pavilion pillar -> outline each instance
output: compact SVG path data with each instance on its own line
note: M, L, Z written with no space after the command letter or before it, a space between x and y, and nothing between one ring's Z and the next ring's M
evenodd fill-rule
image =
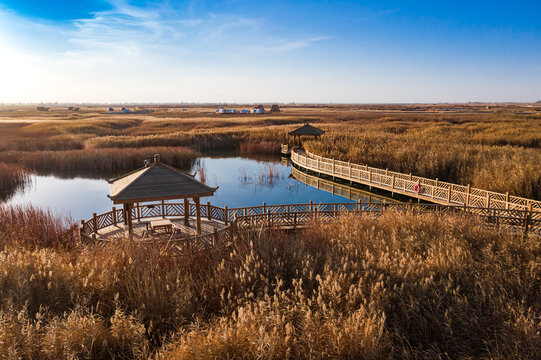
M196 231L199 236L201 233L201 226L200 207L200 199L199 197L195 197L193 198L196 206Z
M129 239L132 239L133 237L133 227L132 210L131 212L133 205L131 204L125 204L127 225L128 229L128 235Z
M128 225L128 204L123 204L123 222L125 227L129 226Z
M184 200L184 223L185 225L189 225L189 219L190 213L189 204L189 200L190 199L186 198Z

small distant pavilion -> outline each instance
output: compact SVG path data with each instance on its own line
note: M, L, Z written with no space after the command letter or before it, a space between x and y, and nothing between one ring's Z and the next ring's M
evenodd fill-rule
M161 163L158 154L153 157L147 158L145 167L131 172L114 179L108 181L110 185L111 195L109 195L114 204L123 204L124 222L128 229L129 236L132 237L133 233L133 226L132 211L134 204L144 202L172 200L175 199L184 199L184 220L187 225L189 218L189 211L185 210L189 208L189 199L192 198L196 206L196 228L197 234L201 234L201 224L200 201L200 197L212 196L217 189L210 187L199 181L192 175L168 165Z
M300 145L301 147L301 137L304 136L310 136L315 138L316 139L317 139L326 132L313 126L308 124L306 121L305 124L301 127L293 131L288 134L289 136L293 136L293 146L295 146L297 142L299 147Z

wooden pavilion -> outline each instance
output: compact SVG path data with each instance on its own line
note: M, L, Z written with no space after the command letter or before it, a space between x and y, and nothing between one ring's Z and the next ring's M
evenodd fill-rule
M160 162L160 158L157 153L153 158L147 159L144 167L108 181L110 185L111 195L109 195L114 204L123 204L124 222L128 229L129 236L132 237L133 233L133 227L132 210L135 203L179 199L184 199L184 209L189 209L189 198L193 198L196 206L196 226L197 234L201 234L201 224L200 197L212 196L217 189L210 187L199 181L192 175ZM184 211L184 222L187 224L189 220L189 211Z
M317 139L326 132L313 126L308 124L308 122L304 122L306 123L301 127L293 131L288 134L289 136L293 136L293 146L295 146L296 142L295 140L297 140L298 146L301 146L301 136L311 136Z

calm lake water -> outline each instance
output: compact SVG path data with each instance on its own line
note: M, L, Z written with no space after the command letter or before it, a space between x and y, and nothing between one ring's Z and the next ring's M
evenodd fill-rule
M213 197L201 198L202 204L208 201L217 206L240 207L261 205L264 201L268 204L301 203L306 203L310 201L325 203L340 202L350 202L347 198L326 192L300 182L291 176L291 168L278 157L274 157L258 160L236 157L203 157L196 160L189 171L197 174L196 177L211 186L220 186ZM112 204L111 200L107 197L109 193L109 185L105 179L92 179L79 177L69 178L33 175L32 185L14 194L12 198L8 200L7 204L30 204L37 206L50 208L57 213L71 216L75 220L91 218L93 212L100 213L110 211Z

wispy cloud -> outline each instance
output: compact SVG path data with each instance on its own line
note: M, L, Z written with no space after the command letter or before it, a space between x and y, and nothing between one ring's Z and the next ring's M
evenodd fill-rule
M190 53L213 52L242 43L242 38L251 35L261 27L261 20L250 19L238 14L217 14L211 13L201 14L197 17L186 17L182 15L188 10L172 8L167 2L147 6L143 8L127 4L125 1L113 1L111 10L96 12L91 18L74 20L72 24L72 29L68 31L68 40L69 48L65 54L69 61L78 58L82 58L89 53L96 52L108 52L107 58L112 58L125 55L127 51L129 56L142 56L149 55L176 56Z
M297 40L281 41L275 41L273 45L255 47L252 49L260 51L281 52L286 52L291 51L310 46L314 43L323 41L331 39L327 36L318 36L320 37L315 37Z

